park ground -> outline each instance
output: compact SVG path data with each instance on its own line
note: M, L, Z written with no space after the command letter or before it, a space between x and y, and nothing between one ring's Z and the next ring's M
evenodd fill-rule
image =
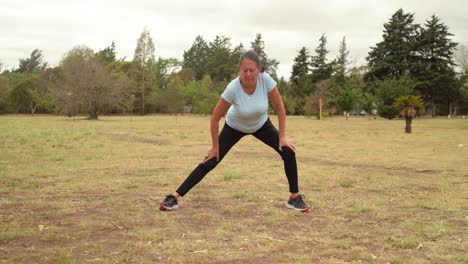
M242 139L215 170L180 201L181 209L171 212L161 212L158 208L165 195L174 191L190 172L203 158L210 145L209 116L103 116L97 121L56 116L0 116L0 263L468 263L468 119L414 119L412 135L404 133L404 121L361 118L334 118L322 120L304 117L287 117L287 132L297 149L300 189L313 210L306 214L287 209L284 205L288 197L288 187L281 160L275 152L252 137ZM276 116L272 116L272 121L277 124Z

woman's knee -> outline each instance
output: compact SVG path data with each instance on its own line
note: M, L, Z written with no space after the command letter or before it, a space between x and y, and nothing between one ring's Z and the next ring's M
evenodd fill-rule
M200 164L199 166L207 172L211 171L213 169L217 166L219 162L218 162L216 157L213 157L213 158L205 162Z
M282 147L281 156L283 160L295 160L295 152L290 148L286 146L284 146Z

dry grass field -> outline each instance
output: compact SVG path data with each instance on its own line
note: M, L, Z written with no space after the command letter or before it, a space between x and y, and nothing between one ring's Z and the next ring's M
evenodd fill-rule
M300 187L312 209L311 213L306 214L287 209L284 205L289 195L287 182L279 155L252 137L246 137L235 146L218 167L180 201L181 209L171 212L162 212L157 209L165 195L174 191L190 172L203 158L210 145L209 116L160 116L139 117L101 117L98 122L54 116L0 116L0 263L468 263L468 119L415 119L412 134L404 134L404 121L360 118L333 118L320 121L304 117L288 117L287 129L290 139L296 144ZM277 124L276 116L272 116L272 121Z

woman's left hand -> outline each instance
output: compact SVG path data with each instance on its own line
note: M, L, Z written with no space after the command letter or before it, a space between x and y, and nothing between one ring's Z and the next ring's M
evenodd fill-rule
M280 137L279 144L279 150L281 151L284 146L288 147L294 151L295 153L295 147L289 140L285 135L284 137Z

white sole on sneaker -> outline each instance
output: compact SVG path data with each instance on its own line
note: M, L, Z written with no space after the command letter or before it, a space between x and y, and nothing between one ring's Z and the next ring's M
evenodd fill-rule
M303 212L304 211L309 211L310 209L311 208L307 208L303 209L297 208L292 205L291 205L288 203L286 203L286 207L290 209L291 209Z
M179 208L179 205L175 205L171 207L167 207L161 204L160 206L160 210L165 211L171 211L176 209Z

